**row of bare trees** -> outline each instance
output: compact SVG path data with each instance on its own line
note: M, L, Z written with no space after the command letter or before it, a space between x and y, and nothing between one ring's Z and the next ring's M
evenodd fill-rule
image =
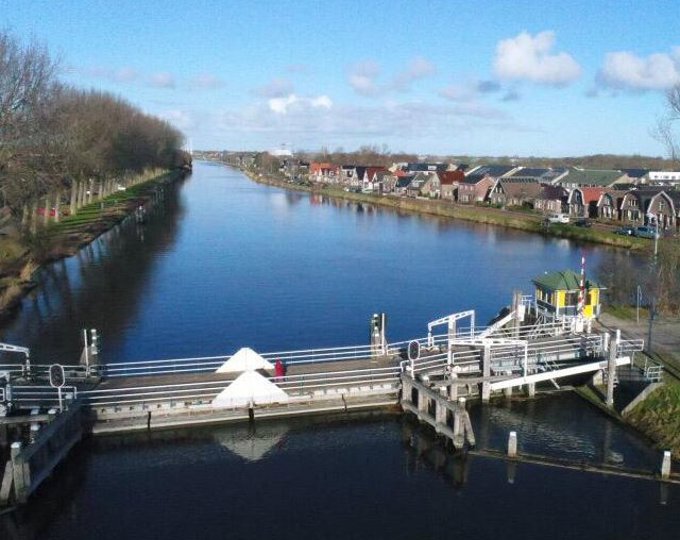
M72 211L91 200L92 194L103 195L150 169L168 169L181 166L186 158L181 150L182 134L164 121L144 113L122 99L106 93L76 89L61 83L57 77L57 64L44 47L32 43L23 44L12 34L0 32L0 194L3 207L9 208L13 215L25 218L27 209L31 212L40 207L44 215L57 215L60 204L68 204Z

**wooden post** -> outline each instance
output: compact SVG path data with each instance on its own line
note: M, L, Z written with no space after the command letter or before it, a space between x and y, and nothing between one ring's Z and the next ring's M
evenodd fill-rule
M512 309L515 315L513 322L513 338L518 340L521 326L520 314L522 303L522 291L518 290L513 291L512 305Z
M614 385L616 374L617 342L609 342L608 361L608 366L606 402L607 408L614 408Z
M402 381L402 402L412 402L412 387L409 380L407 375L403 375L401 379Z
M517 434L514 430L509 433L508 444L507 455L511 458L517 458Z
M446 425L447 413L447 408L443 405L445 404L438 399L435 402L435 420L437 424L442 424Z
M457 382L458 376L455 372L450 374L451 383L448 387L448 397L450 401L457 401L458 397L458 386Z
M527 386L527 390L528 396L532 398L535 397L536 391L536 384L534 383L528 383Z
M427 413L428 411L428 402L429 400L425 392L422 392L419 388L418 393L418 409L420 412Z
M16 442L11 444L11 458L15 491L15 496L18 502L26 502L28 494L27 493L29 486L26 485L26 480L24 468L27 467L21 456L22 445L21 442Z
M482 402L489 402L490 400L491 388L490 390L491 362L491 350L490 345L485 344L483 348L482 355L482 370L483 374L482 391Z
M8 505L10 498L11 490L13 483L13 465L11 459L6 462L3 476L0 485L0 506Z
M662 479L669 479L671 472L671 451L664 451L661 468L661 475Z

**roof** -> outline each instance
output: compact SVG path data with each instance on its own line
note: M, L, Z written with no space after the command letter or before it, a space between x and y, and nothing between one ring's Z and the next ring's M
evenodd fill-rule
M524 179L520 179L517 181L511 177L509 178L502 178L498 181L507 197L526 198L531 198L537 196L540 192L542 186L536 180Z
M458 169L453 171L447 171L439 172L438 175L440 179L441 185L452 185L456 183L460 182L464 180L465 176L462 170Z
M580 290L580 274L571 270L567 270L548 273L537 277L532 280L533 283L542 288L555 291L556 290L576 291ZM590 279L586 278L586 288L605 288Z
M572 168L567 176L565 177L564 182L574 185L583 186L598 186L605 187L611 185L617 180L623 177L626 174L617 170L606 170L584 169Z
M372 180L373 176L380 172L388 170L384 167L380 167L370 166L372 167L367 167L366 171L366 175L369 181Z
M509 176L512 178L517 178L521 177L532 178L540 178L546 173L550 172L550 169L544 168L523 168Z
M600 187L583 187L579 188L583 195L583 203L586 205L592 202L597 202L600 198L603 192L604 192L604 188Z
M398 188L407 188L413 179L413 175L409 175L405 176L399 177L396 183L395 187Z
M471 174L462 179L459 183L464 184L475 185L483 180L488 178L486 174L480 174L474 173L476 174ZM491 183L491 178L487 180Z
M548 200L565 199L568 197L568 193L565 188L561 186L543 185L537 199Z
M625 173L631 178L637 178L637 179L641 178L646 175L649 171L648 169L629 168L631 169L621 169L621 171Z
M516 168L515 166L495 165L487 165L478 168L474 170L474 175L488 175L492 177L497 178L506 174Z
M446 171L448 168L448 164L444 163L427 163L416 162L412 163L407 163L407 170L411 172L418 172L435 171L437 172L442 171Z

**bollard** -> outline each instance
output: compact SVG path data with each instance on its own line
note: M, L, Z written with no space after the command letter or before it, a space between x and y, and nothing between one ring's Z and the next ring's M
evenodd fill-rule
M661 468L661 475L662 479L669 479L671 472L671 451L664 451Z
M516 431L512 431L509 433L508 444L507 455L511 458L517 458L517 435Z
M25 466L23 460L20 456L22 449L22 442L13 442L10 448L11 458L13 471L15 496L18 502L25 502L27 498L27 494L26 492L27 488L25 480L24 469Z

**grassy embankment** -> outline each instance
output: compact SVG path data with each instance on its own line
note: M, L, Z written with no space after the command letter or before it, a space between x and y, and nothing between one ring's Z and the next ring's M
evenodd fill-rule
M526 231L548 236L606 245L636 251L650 250L649 240L613 234L610 229L602 229L597 227L585 228L567 224L551 224L548 228L543 225L543 216L533 212L506 210L484 206L455 204L439 200L416 199L403 197L347 192L338 187L294 184L275 177L255 174L246 171L247 175L256 182L292 190L316 193L340 199L392 208L399 211L423 214L452 219L457 219Z
M35 235L19 237L3 237L0 241L0 317L7 316L29 290L35 286L32 276L42 265L54 260L72 255L83 246L89 243L120 222L138 207L149 201L158 185L176 180L182 175L174 171L159 175L80 208L75 215L63 217L58 223L51 223L38 231Z
M654 391L630 413L626 416L626 420L632 425L647 435L662 449L670 449L676 460L680 454L680 382L673 380L667 381L664 386Z

